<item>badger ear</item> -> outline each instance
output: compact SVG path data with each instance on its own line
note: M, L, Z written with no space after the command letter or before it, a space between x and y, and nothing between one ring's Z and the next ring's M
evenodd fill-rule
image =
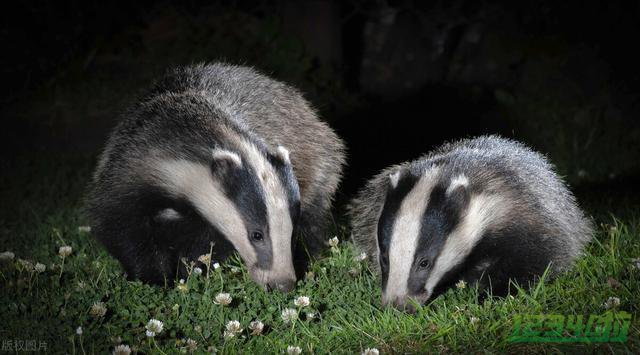
M275 152L276 157L282 161L286 164L290 164L290 155L289 150L282 146L278 146Z
M468 178L464 175L458 175L451 180L447 188L445 193L447 202L446 203L447 208L453 213L457 214L461 211L465 209L468 204L470 200L470 196L468 188L469 184Z
M216 169L214 170L225 170L232 167L237 168L242 168L242 160L240 156L236 153L228 150L220 149L214 149L212 152L213 164Z
M400 169L399 169L394 172L388 175L389 180L389 184L392 189L395 189L398 185L401 173Z
M446 191L446 195L449 196L457 190L461 189L465 189L468 187L469 183L468 179L465 175L461 174L453 178L450 183Z

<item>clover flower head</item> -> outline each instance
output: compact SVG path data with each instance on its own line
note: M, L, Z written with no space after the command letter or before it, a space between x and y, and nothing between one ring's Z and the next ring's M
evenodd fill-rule
M193 352L196 350L197 350L198 345L197 341L190 338L189 337L186 341L186 347L188 351Z
M363 350L362 355L379 355L379 350L376 348L365 348L367 349Z
M206 265L210 265L211 259L211 255L209 252L208 254L204 254L199 256L198 258L198 262L199 261Z
M231 333L236 334L240 333L243 330L239 321L237 320L230 320L226 325L226 331Z
M289 323L294 321L298 318L298 314L296 309L289 308L285 308L281 313L281 317L285 323Z
M254 335L260 335L263 331L264 325L261 321L257 320L253 321L249 324L249 329L251 330L251 334Z
M215 298L214 303L217 304L225 306L227 306L232 303L232 298L230 294L228 293L220 293L215 296Z
M60 257L64 258L69 256L70 255L71 255L73 250L71 246L61 246L59 249L58 253Z
M163 326L164 326L163 322L156 319L150 319L146 326L146 333L147 337L153 337L156 335L160 334L163 330Z
M76 334L80 336L83 334L83 330L81 326L80 326L76 328Z
M33 272L35 268L34 264L31 261L23 259L18 259L17 261L20 266L21 267L25 270L29 272Z
M329 246L334 247L334 248L338 246L339 242L339 240L337 236L333 236L335 237L329 239L328 242Z
M213 264L213 269L216 270L220 269L220 264L216 262Z
M302 349L298 346L291 346L291 345L287 347L287 354L290 355L298 355L302 353Z
M46 266L44 264L40 263L36 263L34 267L34 270L38 273L42 273L46 270Z
M307 318L308 319L314 319L316 315L314 312L309 312L306 314Z
M79 226L78 228L78 232L84 233L88 233L91 232L91 227L89 226Z
M615 308L619 306L621 302L619 297L609 297L605 303L603 305L604 308L607 309Z
M310 298L307 296L299 296L294 300L294 304L298 307L306 307L310 305Z
M106 314L107 310L106 306L104 302L96 302L91 306L90 311L90 313L93 317L97 318L101 318L102 317Z
M112 354L115 355L130 355L132 351L131 352L131 348L128 345L122 344L115 347Z
M478 317L472 316L469 321L470 321L471 324L475 324L479 322L480 319Z
M192 271L193 274L197 275L201 275L203 272L203 270L199 267L194 267Z
M305 274L305 280L310 281L312 281L315 277L315 273L312 271L307 271Z
M466 288L467 284L464 280L460 280L455 284L456 288L461 289L462 289Z

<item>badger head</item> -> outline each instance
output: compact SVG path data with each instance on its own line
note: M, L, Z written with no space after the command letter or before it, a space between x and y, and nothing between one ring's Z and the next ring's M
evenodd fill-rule
M157 202L147 206L150 217L151 250L159 257L154 258L155 267L144 268L133 276L148 281L158 280L162 274L171 278L172 270L185 273L178 261L184 259L194 261L213 249L212 263L226 256L224 250L237 251L244 262L252 278L269 289L276 289L287 292L293 288L296 280L292 258L292 236L299 213L300 203L299 189L286 148L269 149L263 144L243 138L238 138L227 147L215 147L203 154L177 158L163 153L152 153L144 162L143 173L147 178L147 183L155 187L154 196L164 196Z
M502 213L503 205L497 196L475 192L465 174L452 174L432 164L425 168L415 169L403 168L390 175L386 198L378 224L377 234L379 253L379 262L382 279L382 303L411 311L415 309L415 304L423 304L459 280L474 281L491 265L491 256L485 250L477 252L477 246L491 222L499 218Z

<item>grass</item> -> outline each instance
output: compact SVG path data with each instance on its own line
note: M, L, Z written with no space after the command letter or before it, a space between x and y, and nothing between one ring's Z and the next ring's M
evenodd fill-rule
M143 353L173 353L190 351L197 341L195 352L248 353L285 352L288 346L299 346L304 353L358 353L367 348L377 348L383 353L461 352L576 352L589 351L638 353L640 349L640 324L637 317L640 300L640 270L632 260L640 257L640 220L635 213L625 214L624 221L600 212L597 237L573 270L557 279L518 291L514 297L489 299L479 304L473 285L451 290L412 315L381 307L378 279L370 272L368 261L356 261L357 253L346 239L347 231L342 229L337 233L341 243L312 266L313 276L300 281L292 294L267 293L252 282L237 259L222 262L220 269L204 270L202 275L192 274L181 287L163 288L127 281L120 266L89 234L77 229L84 224L80 212L82 192L93 162L85 157L57 159L41 157L37 160L16 159L17 163L3 162L2 169L7 172L1 179L0 252L11 249L16 255L16 260L0 263L0 339L3 343L35 340L37 346L45 342L47 351L58 353L110 353L118 343L126 344ZM584 315L605 313L603 305L611 297L618 297L621 303L615 308L634 315L627 343L573 344L518 344L507 341L514 328L514 316L521 314L545 314ZM151 339L145 335L147 322L153 317L165 323L162 332ZM244 330L232 338L224 339L225 324L237 319ZM222 292L230 293L234 300L228 307L213 303L216 295ZM282 320L281 312L287 308L296 309L300 318L288 324ZM263 335L251 335L248 326L256 318L265 324ZM38 274L17 258L45 264L46 270ZM296 307L293 299L302 295L310 297L310 306ZM95 302L104 302L107 313L101 316L91 310ZM58 256L59 246L73 247L72 254L64 258ZM75 333L82 326L82 335Z

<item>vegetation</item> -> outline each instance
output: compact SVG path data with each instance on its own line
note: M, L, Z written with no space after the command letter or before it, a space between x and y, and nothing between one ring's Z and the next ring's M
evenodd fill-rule
M640 348L640 324L636 317L640 300L640 242L640 219L632 213L620 220L610 216L602 215L596 238L574 270L557 279L520 290L513 297L488 299L479 303L473 284L453 289L411 315L380 306L380 284L369 268L370 259L361 260L348 240L348 231L341 228L335 233L341 242L312 266L310 274L289 294L265 291L252 282L237 259L221 262L219 268L192 272L189 278L173 287L160 288L126 280L119 265L90 235L80 214L82 191L92 164L83 158L60 161L40 157L37 164L25 159L14 165L3 164L2 168L12 172L3 177L1 197L4 202L0 209L0 252L12 251L15 255L13 260L5 253L0 264L0 341L34 341L46 343L46 351L72 353L101 353L113 351L117 345L126 344L134 351L148 353L204 352L239 353L285 352L299 346L303 353L359 353L368 348L377 348L381 353L486 351L497 352L588 350L638 352ZM507 341L514 328L514 316L521 314L603 314L607 307L634 315L627 343L571 344L516 344ZM257 336L256 324L250 329L251 322L258 320L265 326ZM152 318L162 322L162 330L150 322ZM229 293L231 304L222 305L228 301L223 293ZM156 332L152 338L146 335L150 329ZM18 182L24 187L11 189Z

